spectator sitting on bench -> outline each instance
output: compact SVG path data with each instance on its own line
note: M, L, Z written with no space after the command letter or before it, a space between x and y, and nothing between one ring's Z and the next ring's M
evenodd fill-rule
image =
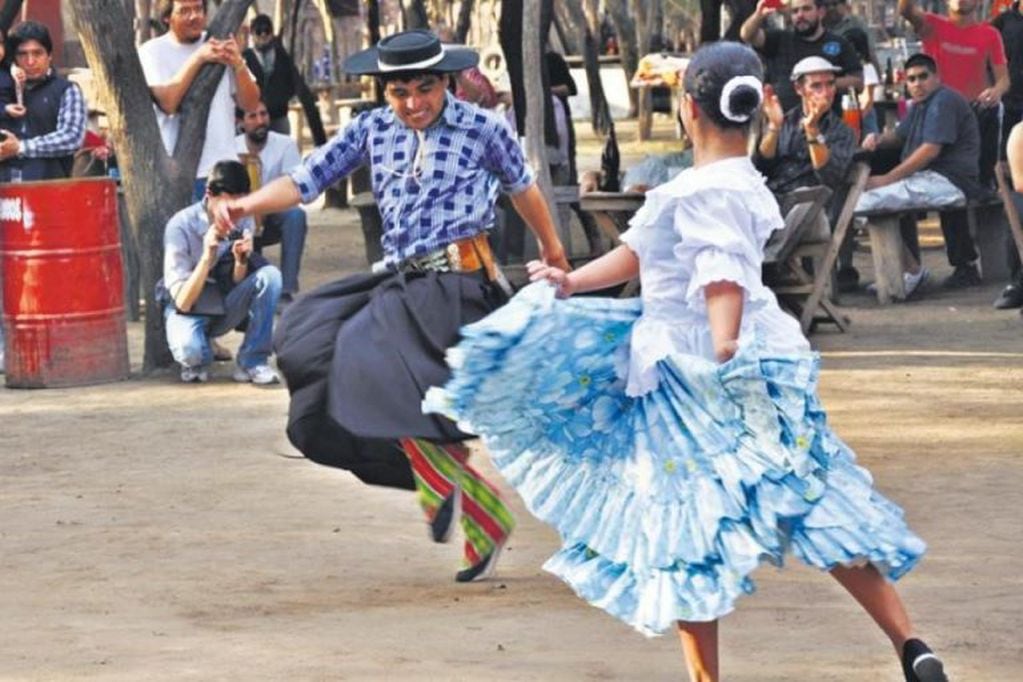
M764 112L766 123L754 157L755 166L766 176L767 186L777 197L798 188L820 185L835 189L844 181L856 147L855 135L832 110L836 89L836 74L840 69L821 57L811 56L800 60L794 67L791 78L801 103L784 113L779 97L769 85L765 89Z
M962 95L941 84L935 60L919 52L905 62L907 88L913 104L908 115L894 130L881 135L871 134L864 139L863 148L872 151L880 147L901 146L900 162L888 172L870 177L855 210L859 212L928 208L938 209L961 205L981 191L978 179L979 137L977 122L968 102ZM981 284L976 262L978 256L970 236L965 210L941 212L941 225L949 261L955 271L942 283L947 289ZM900 219L902 237L909 254L907 271L904 275L906 294L912 293L926 278L929 272L922 267L914 211Z
M755 165L766 177L768 187L780 202L781 196L798 188L824 185L833 190L840 203L845 192L841 192L857 145L855 133L832 111L836 92L836 73L841 70L822 57L810 56L801 60L794 66L791 78L801 103L784 113L779 97L770 86L766 86L763 109L766 121L754 158ZM851 239L841 258L839 276L841 281L850 280L854 286L859 277L851 264L853 243ZM829 231L827 218L823 212L815 234L820 238L827 238Z

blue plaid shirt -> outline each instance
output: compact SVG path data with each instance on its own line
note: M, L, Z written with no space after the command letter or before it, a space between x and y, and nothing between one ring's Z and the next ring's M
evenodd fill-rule
M305 202L309 202L334 183L365 163L371 167L373 192L382 218L382 245L387 265L395 265L408 258L425 255L455 241L474 235L494 225L494 204L499 191L517 195L534 183L533 173L524 159L520 146L503 118L457 99L447 93L445 106L437 122L421 133L406 127L388 106L364 112L334 138L312 154L290 174Z

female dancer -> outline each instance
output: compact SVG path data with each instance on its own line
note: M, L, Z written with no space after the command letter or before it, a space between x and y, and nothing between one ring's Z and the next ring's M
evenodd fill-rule
M941 662L914 634L908 615L891 582L915 566L926 545L906 528L901 510L874 490L869 473L855 464L853 453L830 431L816 394L818 363L796 321L782 311L760 276L765 241L783 222L775 202L747 156L748 131L762 101L762 68L754 52L736 43L721 42L698 50L685 73L681 117L694 146L694 167L650 192L618 249L572 273L538 263L530 264L531 278L551 283L528 286L506 307L463 330L463 342L449 352L453 380L428 392L424 408L457 417L462 428L483 435L495 462L536 515L558 528L565 544L544 566L570 584L582 597L650 635L677 624L691 679L718 680L717 619L732 610L737 597L754 589L749 575L763 559L779 564L786 550L837 579L878 623L901 656L906 680L945 680ZM592 298L556 299L626 281L639 273L642 283L641 302Z

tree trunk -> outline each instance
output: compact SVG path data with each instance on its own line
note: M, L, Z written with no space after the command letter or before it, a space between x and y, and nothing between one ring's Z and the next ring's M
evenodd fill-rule
M13 22L17 18L23 4L23 0L5 0L0 8L0 29L6 35Z
M618 42L619 52L627 83L631 81L638 67L639 55L635 39L636 33L636 25L633 21L626 6L626 0L606 0L606 7L616 31ZM630 87L629 92L631 107L630 115L635 117L637 110L637 92Z
M462 0L459 11L455 33L456 40L460 43L466 43L471 23L471 19L474 7L474 0Z
M163 147L151 100L131 32L122 30L128 23L123 5L117 0L77 0L72 6L75 28L78 33L107 115L124 182L125 197L129 215L139 243L142 285L146 300L144 372L169 365L172 360L166 344L162 311L154 299L154 288L162 273L163 231L173 213L190 204L195 175L202 149L211 99L224 70L222 65L209 64L203 67L190 88L180 108L181 128L173 157L167 155ZM210 23L209 33L222 38L236 30L252 0L227 0Z
M522 66L526 106L525 125L525 145L527 158L536 174L537 182L547 201L556 229L560 232L557 207L546 152L544 117L545 102L549 99L548 88L542 83L544 34L541 15L544 3L550 0L524 0L522 10Z
M422 0L399 0L403 10L405 30L410 30L423 28L430 29L428 14Z
M136 28L135 41L138 46L152 37L151 23L152 13L152 0L135 0L135 26Z
M302 0L293 0L288 43L287 48L288 53L294 58L296 54L295 48L297 41L296 39L302 2Z
M606 135L609 131L612 119L600 77L599 52L600 19L597 0L586 0L584 8L572 2L566 2L561 5L568 8L571 15L571 22L582 29L582 50L588 86L591 111L591 126L596 135Z

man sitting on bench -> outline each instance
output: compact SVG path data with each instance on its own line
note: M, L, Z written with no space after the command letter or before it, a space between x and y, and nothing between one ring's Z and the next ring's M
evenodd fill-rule
M918 52L905 62L906 83L913 104L908 115L894 130L881 135L871 134L864 139L863 147L871 151L883 147L901 146L900 162L888 172L870 177L856 207L857 212L878 211L898 211L904 209L941 209L965 204L966 199L977 196L980 190L978 178L979 144L978 126L969 104L961 95L941 84L935 61L929 56ZM942 284L948 289L981 284L976 262L978 257L969 229L965 210L942 211L940 218L948 258L955 271ZM928 271L921 264L914 210L899 219L902 237L910 256L904 276L907 297L927 278Z
M841 69L822 57L808 56L796 63L790 77L800 102L786 113L777 95L770 86L766 86L763 110L766 121L754 158L755 165L766 177L768 187L780 201L783 195L800 188L823 185L834 191L840 205L844 198L842 190L857 144L856 134L832 111L836 92L836 78ZM827 216L822 211L815 233L821 240L830 237ZM842 251L841 265L851 271L852 248L847 248Z

